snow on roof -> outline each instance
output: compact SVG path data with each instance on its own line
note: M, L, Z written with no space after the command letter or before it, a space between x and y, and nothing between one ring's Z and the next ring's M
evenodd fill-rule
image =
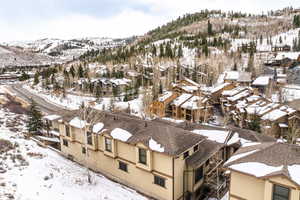
M56 120L62 117L58 115L46 115L48 116L44 116L43 118L50 121Z
M231 84L229 83L224 83L215 87L211 90L211 93L214 93L224 88L229 85Z
M233 96L247 89L246 87L237 87L231 90L226 90L222 92L222 95L225 96Z
M275 121L281 118L282 117L287 115L287 113L278 109L277 109L275 110L274 110L262 116L262 120L264 120Z
M248 105L246 101L245 100L241 100L236 103L236 107L241 111L239 112L244 112L243 108L244 108Z
M138 72L131 70L127 72L128 76L135 77L139 76L140 74Z
M251 78L251 73L249 72L240 72L239 75L239 77L237 81L240 82L251 82L252 81Z
M51 129L50 134L57 136L60 136L59 132L55 131L56 130L52 130Z
M55 138L40 136L36 136L42 140L52 142L58 143L61 141L57 138Z
M232 101L236 101L244 97L246 97L250 95L250 91L248 90L246 90L242 92L231 97L228 97L228 100Z
M249 102L252 102L257 100L261 98L261 97L257 95L253 95L245 99Z
M171 91L168 91L164 92L163 96L159 97L158 100L158 101L163 102L172 96L173 92Z
M291 179L299 185L300 185L300 172L299 174L300 170L300 165L292 165L288 166L288 169Z
M234 155L228 159L228 161L224 164L232 162L239 159L252 154L258 151L259 150L253 150L248 152L237 154L239 155Z
M279 127L284 128L288 128L288 125L285 123L279 123Z
M101 131L103 129L104 125L103 123L99 122L100 123L96 123L93 127L92 131L94 132L92 133L97 133Z
M257 113L261 106L264 106L268 103L262 100L260 100L256 102L255 103L250 105L245 108L248 114L253 114Z
M192 80L187 78L185 78L185 82L186 81L193 85L193 86L200 87L200 85Z
M275 60L281 60L285 58L288 58L292 60L295 60L299 57L300 53L300 52L279 52L275 58Z
M114 139L121 140L121 141L126 142L132 135L132 134L125 130L120 128L116 128L112 130L111 135Z
M283 166L275 167L266 165L266 164L255 162L246 162L248 163L243 163L232 165L228 168L235 170L248 174L253 175L257 177L262 177L275 172L282 170Z
M200 109L207 100L207 98L205 98L197 96L193 96L193 97L189 99L179 107L187 109L191 110Z
M242 146L242 147L246 147L262 144L258 142L245 142L247 143L243 143Z
M76 117L72 119L69 123L69 125L74 127L77 128L81 129L85 127L87 124L87 122L82 120L78 117Z
M239 77L239 72L237 71L229 71L225 72L225 75L224 80L237 80Z
M285 105L286 106L281 106L280 109L282 111L284 111L288 113L289 115L295 112L296 112L296 110L290 107Z
M264 107L259 107L257 110L257 114L259 115L263 115L271 110L276 108L280 106L280 104L276 103L270 103L263 106Z
M114 84L117 85L126 85L131 82L131 80L124 78L122 79L110 79L109 81Z
M160 152L164 152L164 147L162 147L162 145L158 143L152 138L149 140L149 148L154 151Z
M267 86L269 83L271 77L269 76L261 76L257 78L253 81L252 85L261 86Z
M219 143L224 144L228 136L229 132L229 131L212 130L202 130L196 129L191 132L207 137L209 140L214 141Z
M227 145L231 145L236 143L240 141L241 138L240 138L238 133L234 133L234 134L229 140L227 143Z
M186 91L187 92L191 92L191 93L198 90L199 88L195 86L183 85L178 85L178 87Z
M194 95L191 94L184 93L178 97L173 101L173 105L178 106L179 106L185 102L186 101Z

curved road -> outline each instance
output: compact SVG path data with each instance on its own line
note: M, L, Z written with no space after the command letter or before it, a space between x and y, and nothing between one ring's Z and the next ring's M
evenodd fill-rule
M62 114L60 115L66 114L72 112L72 111L64 109L65 108L56 105L45 100L41 97L32 93L29 91L23 88L22 85L18 84L14 84L16 85L12 85L6 86L19 97L24 100L28 102L30 102L32 98L36 103L41 110L42 111L49 114Z

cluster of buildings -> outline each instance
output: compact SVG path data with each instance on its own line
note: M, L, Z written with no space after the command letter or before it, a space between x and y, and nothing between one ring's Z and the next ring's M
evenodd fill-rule
M189 122L207 122L212 116L213 112L213 108L211 104L211 101L207 93L201 89L201 86L197 83L189 79L185 78L172 85L172 90L164 92L157 100L153 101L150 107L150 112L157 116L161 118L168 117L166 118L171 118L179 120L185 120Z
M227 193L230 200L300 200L300 147L296 144L284 143L292 123L300 124L300 115L298 111L279 101L268 93L273 94L288 80L282 73L267 74L254 78L250 72L231 71L224 74L224 83L216 87L208 89L189 79L183 78L172 85L168 91L164 91L159 97L150 104L149 111L160 118L152 120L145 120L122 113L110 113L95 111L92 116L81 117L77 112L71 112L63 116L57 115L50 115L43 118L47 126L46 135L51 137L50 141L45 137L40 138L48 143L57 145L63 155L93 170L104 174L111 179L126 185L154 199L169 200L200 200L220 199ZM207 122L213 116L215 107L219 107L224 116L232 126L225 128L200 124L199 122ZM127 84L131 84L135 80L123 79L108 79L110 87L120 87ZM261 133L245 129L258 120ZM180 123L173 123L163 118L171 118L185 121ZM104 84L104 79L98 80ZM137 73L132 72L132 77Z
M156 199L168 200L191 199L207 199L211 197L220 198L227 193L229 186L229 175L223 165L240 147L251 143L274 142L273 138L261 135L251 131L235 128L229 129L207 126L185 122L177 124L159 119L151 120L144 120L122 113L94 113L92 118L99 114L97 121L89 122L88 116L86 120L80 118L75 112L64 116L50 115L43 118L49 126L48 133L58 135L60 149L63 155L94 170L102 173L112 179L135 189L146 195Z

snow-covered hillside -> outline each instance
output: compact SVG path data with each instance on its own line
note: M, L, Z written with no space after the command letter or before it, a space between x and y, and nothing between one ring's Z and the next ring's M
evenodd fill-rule
M103 199L108 200L146 200L146 198L135 191L124 186L109 180L100 174L92 173L92 185L87 182L87 169L66 159L59 154L52 150L38 146L34 141L25 139L23 134L24 130L24 116L16 115L0 108L0 118L1 122L0 137L0 156L1 160L0 167L0 200L14 199L23 200L51 200L55 199L68 200L99 200Z
M104 48L110 48L125 45L126 41L122 39L102 38L93 37L89 38L81 38L68 40L56 39L47 38L34 41L19 41L4 43L2 45L9 48L10 47L16 48L18 50L24 52L28 52L42 55L49 56L55 59L56 63L62 63L73 60L75 58L77 58L88 51L93 50L98 50Z

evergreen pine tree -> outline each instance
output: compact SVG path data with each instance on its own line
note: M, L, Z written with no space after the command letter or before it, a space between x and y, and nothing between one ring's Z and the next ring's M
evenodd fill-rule
M249 122L248 127L250 130L255 131L260 133L261 132L260 123L260 118L257 116L255 116L254 119Z
M27 125L27 129L29 133L37 134L41 133L41 131L43 127L42 115L39 109L38 109L36 104L34 100L31 99L31 104L30 109L28 113L29 119L28 117Z
M22 71L22 74L20 78L19 79L20 81L24 81L29 79L30 77L26 72Z
M234 62L233 71L237 71L237 64L235 63Z
M119 87L117 86L113 86L113 95L114 97L118 97L119 95Z
M183 57L183 53L182 46L181 44L178 49L178 56L179 58Z
M264 36L260 35L260 45L262 45L263 41L263 37Z
M123 100L124 102L128 102L129 100L128 94L129 96L128 91L129 90L128 86L126 86L125 91L125 95Z
M209 52L207 44L205 44L202 49L202 53L204 53L207 58L209 54Z
M77 74L78 78L83 78L84 76L84 71L82 65L79 65Z
M153 45L152 50L152 52L153 56L157 56L157 50L155 45Z
M34 76L34 85L40 84L39 83L39 72L36 72Z
M70 69L70 73L71 73L73 80L75 77L76 71L75 70L73 66L73 64Z
M282 44L282 37L280 35L279 39L279 43Z
M160 81L159 90L159 94L163 94L163 87L161 82Z
M208 34L209 36L213 35L212 24L211 25L210 20L208 20L207 31L208 29Z
M164 53L164 48L163 44L160 44L160 57L164 57L165 56Z

